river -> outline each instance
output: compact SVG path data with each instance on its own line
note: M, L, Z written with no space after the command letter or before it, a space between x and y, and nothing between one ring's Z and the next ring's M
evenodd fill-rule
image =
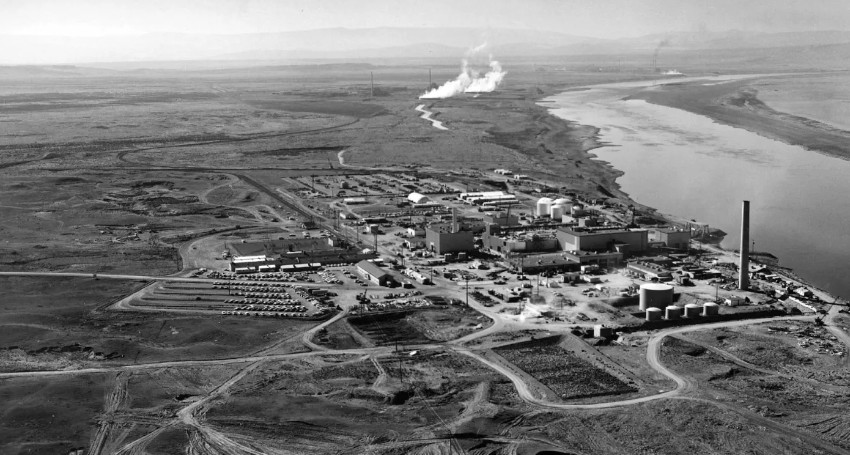
M850 162L830 157L760 136L745 130L715 123L709 118L673 108L650 104L641 100L622 100L625 96L653 82L589 86L587 90L564 92L541 101L553 114L570 121L599 128L599 139L607 145L592 152L625 174L617 180L622 189L634 199L666 213L705 222L729 233L721 246L728 249L738 248L742 199L751 201L751 238L757 251L768 251L780 257L781 265L793 268L797 274L821 288L840 296L850 296L850 282L847 278L850 238ZM721 83L728 79L710 78L704 83Z

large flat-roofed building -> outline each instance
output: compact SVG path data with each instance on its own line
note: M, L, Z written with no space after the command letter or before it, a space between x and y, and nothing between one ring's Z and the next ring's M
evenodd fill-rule
M274 240L237 242L228 243L227 247L231 254L230 271L252 272L271 271L283 271L285 266L292 265L301 267L306 264L315 264L315 265L352 263L369 258L374 258L375 254L364 254L359 250L344 246L339 239L331 238L309 238L303 239L294 238Z
M484 216L483 220L485 224L495 224L501 226L515 226L519 225L519 217L514 214L508 215L508 212L495 212L493 213L489 213Z
M648 231L643 229L593 229L583 230L564 228L557 231L557 236L564 251L614 251L622 253L626 257L631 253L642 252L648 250Z
M426 248L431 250L438 254L442 254L460 252L469 252L474 250L474 236L473 231L457 229L457 223L442 223L430 225L426 227L425 234Z
M650 229L648 236L650 242L662 243L665 247L680 250L686 250L689 248L690 236L690 232L687 230L671 228L656 228L654 229Z
M372 262L364 260L357 263L357 271L359 275L375 284L382 286L388 286L393 281L391 274L381 268Z
M512 194L508 194L501 191L489 191L485 192L463 193L459 194L460 199L470 204L481 205L488 203L497 203L514 204L518 202L516 196Z
M546 271L577 271L579 268L579 263L574 260L568 253L562 252L555 252L551 253L543 253L512 255L506 259L513 269L525 273L536 273Z
M560 250L559 241L551 232L535 232L531 233L523 232L512 233L508 231L503 232L497 229L491 229L490 231L486 231L482 238L483 247L495 254L506 255L514 253L528 253L555 252Z
M611 269L622 265L623 259L623 254L615 251L611 252L601 251L566 251L563 255L580 265L597 265L606 268Z

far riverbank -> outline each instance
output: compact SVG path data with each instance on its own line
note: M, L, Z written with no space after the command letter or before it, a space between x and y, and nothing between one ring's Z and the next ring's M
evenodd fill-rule
M721 124L706 116L643 101L644 96L668 90L650 84L613 84L590 86L588 90L566 92L543 100L551 113L566 120L598 128L598 141L605 146L592 151L599 161L622 172L616 183L632 198L657 209L662 213L673 213L673 219L703 221L730 234L721 245L728 250L737 249L741 200L752 200L751 235L756 250L772 252L781 258L782 265L791 268L802 278L837 295L850 295L850 285L844 281L846 258L850 257L850 244L844 241L846 227L850 221L850 202L832 197L824 204L824 196L850 193L850 162L811 152L746 130ZM729 93L729 88L706 90L702 88L729 84L743 88L743 81L705 80L686 82L697 86L698 96L684 96L686 84L677 83L671 91L680 92L679 99L700 100L716 99L709 94Z
M823 122L775 110L758 98L758 89L753 86L759 79L747 79L743 80L707 84L697 81L659 86L630 95L625 99L641 99L654 104L675 108L708 117L719 123L747 130L765 137L846 160L850 159L850 132Z

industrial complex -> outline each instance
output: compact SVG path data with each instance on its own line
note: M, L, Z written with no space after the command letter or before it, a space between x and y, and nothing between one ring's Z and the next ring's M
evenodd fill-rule
M425 79L427 65L319 64L198 72L200 80L183 82L170 71L117 104L114 91L93 89L109 71L97 69L84 85L69 67L50 68L36 77L68 85L60 98L42 86L29 106L17 93L28 81L7 84L3 113L5 125L25 125L7 141L22 156L0 162L0 288L0 396L5 401L0 422L0 453L122 454L508 454L849 453L850 425L846 410L850 387L850 316L845 302L806 282L768 252L754 250L766 212L758 194L716 199L729 214L735 235L641 205L618 187L619 171L594 156L600 130L548 114L545 97L564 88L566 71L553 63L510 67L524 84L496 90L506 73L491 57L485 74L464 65L460 79L442 86ZM732 110L761 108L743 81L696 86ZM679 96L679 86L655 87L647 75L582 64L577 77L618 82L642 78L651 96ZM51 127L52 110L76 109L94 139L79 143L73 127ZM130 89L150 75L146 70L120 75ZM48 144L35 131L62 136ZM176 103L181 110L171 115L159 107Z

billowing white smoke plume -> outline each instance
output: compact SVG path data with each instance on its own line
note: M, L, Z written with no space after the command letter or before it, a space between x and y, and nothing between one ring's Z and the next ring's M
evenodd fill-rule
M456 79L447 82L442 85L427 92L419 97L421 99L441 99L451 97L463 93L474 93L491 92L495 90L508 72L503 71L499 62L494 60L491 54L488 59L490 70L482 76L479 72L471 68L469 62L468 58L463 59L462 68L461 72ZM486 47L486 43L471 50L467 53L468 57L480 52Z

